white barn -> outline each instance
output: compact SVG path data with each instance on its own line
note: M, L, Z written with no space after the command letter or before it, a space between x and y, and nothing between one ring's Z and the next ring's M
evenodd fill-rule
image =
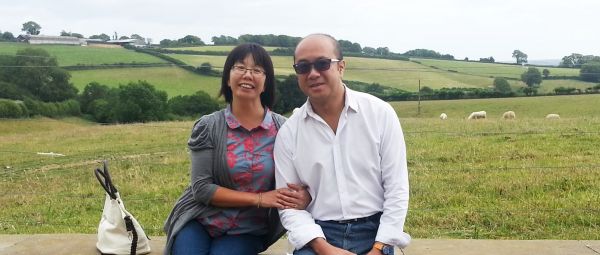
M81 39L76 37L66 36L57 36L35 35L19 35L17 38L19 41L24 42L31 44L47 44L70 45L74 45L78 46L87 45L86 39Z

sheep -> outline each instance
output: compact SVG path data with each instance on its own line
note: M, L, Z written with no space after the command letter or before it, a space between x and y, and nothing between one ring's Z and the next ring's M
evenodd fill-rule
M442 120L446 120L448 117L446 113L441 113L440 117L438 117Z
M486 117L486 112L484 111L479 111L477 112L472 112L468 117L469 120L474 119L485 119Z
M560 118L559 114L549 114L544 118L549 119L560 119Z
M502 118L505 119L515 119L516 117L515 112L513 111L508 111L504 113L503 112Z

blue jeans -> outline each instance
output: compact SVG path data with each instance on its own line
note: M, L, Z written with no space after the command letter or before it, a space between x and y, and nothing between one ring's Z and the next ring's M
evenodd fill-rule
M378 229L381 213L378 213L362 221L345 223L340 223L333 221L323 221L315 220L315 223L321 226L328 243L334 246L360 255L368 253L372 249ZM294 251L294 255L314 255L316 254L312 248L308 245L299 250Z
M220 237L212 238L200 223L195 220L191 220L183 227L175 237L172 249L172 254L177 255L224 255L255 254L264 251L264 236L257 236L248 234L236 235L225 235Z

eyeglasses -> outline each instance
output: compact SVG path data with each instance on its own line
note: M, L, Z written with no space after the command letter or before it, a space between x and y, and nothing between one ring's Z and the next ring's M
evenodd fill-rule
M256 76L260 76L265 75L265 71L260 69L252 68L247 68L244 66L236 65L235 64L231 70L236 73L239 74L243 75L247 72L245 71L249 71L251 75Z
M315 70L320 72L323 71L329 70L332 62L339 62L342 60L336 59L319 59L313 62L302 61L295 64L293 66L297 74L305 74L309 73L314 65Z

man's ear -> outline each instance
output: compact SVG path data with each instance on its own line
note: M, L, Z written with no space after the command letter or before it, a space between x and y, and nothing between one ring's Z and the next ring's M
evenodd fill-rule
M345 68L346 62L345 64L345 60L342 60L338 62L338 69L341 75L343 76Z

